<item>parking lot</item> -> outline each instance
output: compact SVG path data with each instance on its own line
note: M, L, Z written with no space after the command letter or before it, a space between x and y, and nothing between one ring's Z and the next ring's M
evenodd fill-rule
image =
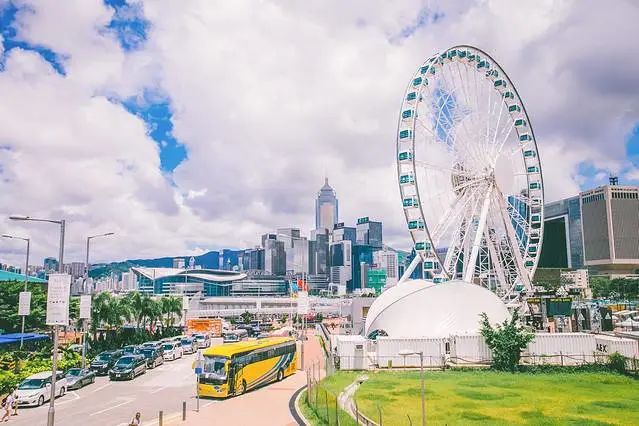
M195 410L195 376L191 366L195 355L185 355L180 359L169 361L154 369L149 370L144 374L131 381L111 381L106 376L96 377L95 383L75 391L68 391L66 395L56 399L55 424L69 426L84 426L88 424L112 425L127 426L137 410L142 413L143 424L147 425L157 418L160 409L168 416L182 411L182 401L187 401L187 410ZM8 424L29 426L46 424L48 407L48 402L40 407L20 408L18 416L12 416ZM215 401L204 400L201 406L213 403Z

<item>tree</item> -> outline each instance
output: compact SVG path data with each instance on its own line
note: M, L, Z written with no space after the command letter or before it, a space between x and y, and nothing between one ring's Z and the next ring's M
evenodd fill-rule
M240 315L240 317L243 323L247 324L250 323L253 318L253 315L248 311L246 311Z
M492 352L493 356L493 368L504 371L516 371L520 360L522 350L534 339L534 335L521 323L518 309L515 309L510 319L493 327L490 323L486 313L481 313L481 333Z
M21 331L21 318L18 314L18 307L19 293L24 290L24 282L8 281L6 282L0 282L0 328L8 333ZM26 290L31 292L31 308L30 315L25 317L25 331L32 330L42 330L46 327L45 323L46 315L46 301L47 295L43 285L38 283L29 283Z
M161 311L164 316L164 324L165 328L172 327L175 321L176 316L181 319L182 315L182 299L177 297L169 296L163 296L161 299Z

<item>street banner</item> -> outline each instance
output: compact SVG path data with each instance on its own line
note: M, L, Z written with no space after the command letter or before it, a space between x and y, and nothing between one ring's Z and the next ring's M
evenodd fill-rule
M300 291L299 293L298 291L297 310L297 314L300 315L307 315L309 312L310 308L310 304L308 296L308 292L304 291Z
M69 317L69 300L71 280L71 276L68 274L50 274L48 281L47 309L46 316L46 325L60 325L67 326Z
M19 300L18 315L25 316L29 315L30 313L31 292L25 291L19 293Z
M80 296L80 319L90 319L91 317L91 295L84 295Z
M189 310L189 300L188 296L183 296L182 301L182 310L185 311Z

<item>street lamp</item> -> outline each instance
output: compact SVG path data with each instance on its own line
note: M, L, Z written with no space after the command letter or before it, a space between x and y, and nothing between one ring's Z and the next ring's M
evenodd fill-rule
M112 232L107 233L89 236L87 237L86 248L86 255L85 270L83 288L82 294L87 294L87 286L89 270L89 261L90 243L91 239L110 236L115 234ZM86 368L86 330L88 323L88 319L84 325L83 323L82 342L82 369ZM89 294L93 293L91 291Z
M421 389L421 398L422 420L422 426L426 425L425 397L424 376L423 351L416 351L407 349L405 350L400 350L398 354L404 357L411 355L420 355L420 367Z
M58 342L58 325L53 325L53 343L52 368L50 402L47 421L47 426L54 426L55 408L55 390L57 370ZM12 215L8 219L19 221L30 221L51 223L60 225L59 263L58 267L59 273L64 273L64 266L63 262L64 252L65 220L57 220L34 218L28 216L18 215Z
M25 274L24 285L24 292L27 292L28 276L29 257L30 247L30 239L21 237L4 234L2 237L4 238L17 239L21 240L26 241L27 245L26 252L26 258L24 276ZM25 315L22 315L21 337L20 340L20 350L23 346L24 333L25 329Z

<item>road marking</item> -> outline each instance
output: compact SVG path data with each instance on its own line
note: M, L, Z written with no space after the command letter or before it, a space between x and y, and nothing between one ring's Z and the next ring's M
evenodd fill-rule
M215 401L211 401L207 403L202 406L202 408L205 408L217 402Z
M161 387L156 389L148 393L153 394L159 392L169 387L170 386L163 386Z
M134 399L136 398L126 398L126 401L120 403L96 412L89 414L89 416L93 416L98 415L116 408L130 403L136 400Z
M107 382L107 383L91 391L91 393L94 393L99 391L111 385L112 384L111 382Z
M75 391L70 391L72 392L68 392L67 395L71 395L75 397L72 399L66 399L61 402L57 402L56 405L61 405L69 403L77 400L81 398Z

